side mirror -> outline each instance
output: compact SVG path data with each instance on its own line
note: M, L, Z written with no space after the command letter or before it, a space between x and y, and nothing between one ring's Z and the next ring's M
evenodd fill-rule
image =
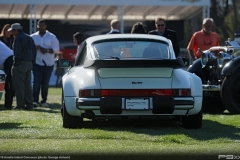
M72 65L71 64L69 59L58 59L56 63L57 63L57 67L60 68L68 68Z

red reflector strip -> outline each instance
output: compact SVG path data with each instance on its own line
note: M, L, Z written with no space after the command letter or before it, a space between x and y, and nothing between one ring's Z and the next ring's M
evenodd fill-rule
M190 96L191 94L191 90L189 89L150 89L144 89L140 90L136 89L127 89L121 90L109 89L97 90L93 90L89 89L91 90L79 90L79 97L102 97L119 96L123 97L130 96L128 97L134 96L138 96L143 97L143 96L147 97L162 96Z
M101 95L105 97L108 96L153 96L168 95L172 95L172 90L168 89L161 89L157 90L101 90Z

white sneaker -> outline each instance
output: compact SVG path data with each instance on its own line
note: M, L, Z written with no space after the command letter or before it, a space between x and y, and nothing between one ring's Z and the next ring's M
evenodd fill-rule
M47 108L49 107L47 103L41 103L41 106Z
M34 107L38 107L39 105L37 102L33 102L33 105Z

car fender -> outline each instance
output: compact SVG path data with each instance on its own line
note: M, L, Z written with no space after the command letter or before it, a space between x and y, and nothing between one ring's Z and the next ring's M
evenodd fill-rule
M202 107L202 94L203 96L202 88L202 84L201 79L197 76L193 74L182 69L176 69L175 71L174 69L173 80L172 88L191 88L191 96L194 97L194 106L193 108L189 110L188 115L193 115L199 113Z
M229 75L233 73L240 68L240 57L237 57L235 58L230 61L223 67L222 72L222 76L224 77Z
M70 69L68 73L63 76L63 95L67 112L71 115L80 115L80 110L78 110L76 105L76 101L79 95L79 90L82 89L100 88L100 84L98 78L95 73L95 70L91 69L84 69L81 67L75 67L71 69Z
M174 71L173 78L173 82L172 87L175 88L191 88L191 95L194 96L202 96L202 84L201 79L197 76L182 69L175 69Z
M202 82L201 77L200 79L197 75L191 74L189 75L189 79L191 86L191 93L194 98L194 108L189 110L188 113L188 115L194 115L200 112L202 108L202 101L203 93L202 86Z

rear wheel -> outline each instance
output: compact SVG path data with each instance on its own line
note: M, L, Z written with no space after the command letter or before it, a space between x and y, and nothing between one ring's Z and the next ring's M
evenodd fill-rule
M182 128L183 127L189 129L200 129L202 126L202 112L201 110L198 114L194 115L186 116L182 116L181 121Z
M62 113L63 127L66 128L81 128L83 123L83 118L81 117L76 116L72 116L67 112L64 100L63 91L62 94Z
M229 76L225 77L222 84L221 93L222 100L224 105L229 112L233 114L240 114L240 73L238 69L237 71L232 74Z

